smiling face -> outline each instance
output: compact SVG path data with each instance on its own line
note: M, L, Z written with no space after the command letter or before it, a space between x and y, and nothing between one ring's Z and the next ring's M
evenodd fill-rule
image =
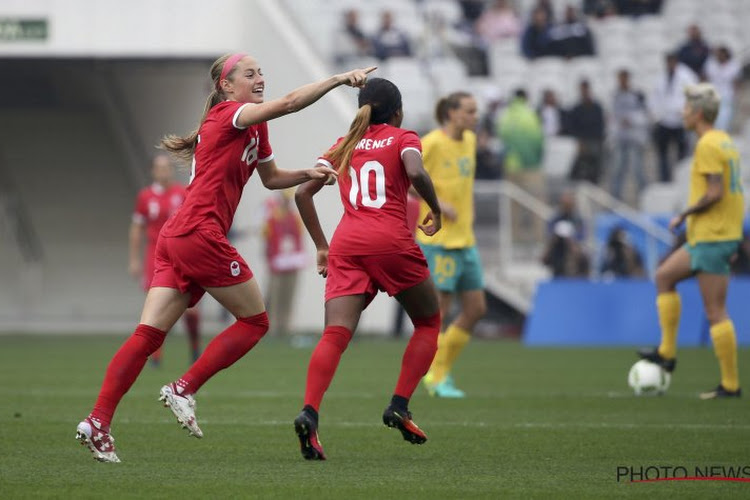
M234 68L221 83L222 88L227 99L240 102L261 103L264 101L264 96L265 82L261 68L255 59L250 56L245 56L237 62Z

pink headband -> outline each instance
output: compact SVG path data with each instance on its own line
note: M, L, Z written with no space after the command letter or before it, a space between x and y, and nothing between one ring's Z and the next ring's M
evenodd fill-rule
M247 55L243 53L236 53L228 57L223 66L220 78L217 84L217 90L220 89L220 82L226 78L228 74L232 70L239 60L240 60Z

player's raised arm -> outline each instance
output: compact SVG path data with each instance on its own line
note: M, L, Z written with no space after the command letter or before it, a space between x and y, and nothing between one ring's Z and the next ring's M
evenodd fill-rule
M256 169L260 175L263 185L268 189L278 190L296 186L310 180L322 180L335 179L339 173L327 166L319 164L312 169L298 170L285 170L277 167L275 160L270 161L258 164Z
M360 87L366 83L367 75L376 69L375 66L362 69L355 69L348 72L335 75L323 80L305 85L296 89L283 97L252 106L245 106L240 113L236 122L238 127L245 127L299 111L312 104L333 89L342 85L347 85L353 87ZM257 84L257 91L263 92L265 83L261 82ZM253 77L252 71L259 71L259 68L250 68L248 75L248 79ZM223 80L220 84L224 85L227 80Z

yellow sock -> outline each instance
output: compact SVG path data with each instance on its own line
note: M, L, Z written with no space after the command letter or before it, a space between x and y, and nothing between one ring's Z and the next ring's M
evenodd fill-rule
M453 324L451 324L447 329L445 333L445 345L444 372L443 377L450 372L455 361L464 347L469 341L472 335L467 331ZM436 380L442 380L442 378L436 378Z
M678 292L666 292L658 295L656 302L661 332L661 343L658 349L659 354L664 358L668 359L672 359L676 357L676 345L677 335L681 310L681 301Z
M437 346L437 350L431 366L426 377L427 384L435 384L440 382L444 378L446 373L445 366L445 360L447 351L446 346L446 337L445 333L441 332L438 337Z
M713 342L715 354L718 359L721 373L721 384L727 391L736 391L739 387L737 359L736 337L733 324L731 320L726 320L713 325L710 329L710 334Z

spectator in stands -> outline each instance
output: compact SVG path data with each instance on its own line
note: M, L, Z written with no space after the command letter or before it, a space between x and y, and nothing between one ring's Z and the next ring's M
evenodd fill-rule
M732 54L729 48L725 46L720 46L714 51L714 55L707 60L704 68L707 80L715 86L721 98L721 102L718 116L714 124L714 128L726 131L729 131L733 115L735 91L738 87L741 70L740 65L732 58Z
M564 116L564 111L558 101L556 93L551 89L544 89L542 97L542 101L538 109L538 113L542 124L542 128L545 136L548 137L560 135L563 130Z
M609 235L604 251L604 255L600 270L602 277L607 278L645 277L645 272L642 257L638 251L631 243L627 232L621 227L615 227Z
M458 0L463 16L463 22L470 26L474 26L484 10L485 6L485 0Z
M306 267L308 262L303 243L302 222L293 202L293 190L285 190L273 194L266 200L265 207L263 234L265 242L265 250L269 273L266 303L270 326L269 331L270 335L286 337L289 333L289 327L299 271Z
M669 158L670 145L674 145L677 149L676 163L687 155L687 147L685 131L682 120L682 115L685 102L684 89L698 81L693 71L678 61L677 53L669 53L665 59L665 71L657 81L649 102L650 111L655 120L654 138L659 156L659 182L672 182L672 163Z
M567 132L578 140L578 153L571 169L570 176L571 180L584 180L598 185L601 176L605 134L605 121L603 108L594 98L591 91L590 84L587 80L582 80L579 85L580 93L580 101L567 114Z
M496 87L492 87L484 94L486 109L480 118L477 133L476 179L501 179L503 172L503 165L502 144L496 133L496 124L504 103L501 92Z
M539 118L534 109L528 104L526 90L518 89L507 107L501 115L498 124L497 130L504 147L504 173L507 178L534 196L540 199L546 199L546 184L543 171L541 167L544 147L544 137ZM530 242L533 238L541 241L543 230L539 224L538 219L524 220L527 214L516 209L513 213L513 231L521 240L525 239Z
M708 45L704 40L700 28L694 24L687 27L687 32L688 40L678 49L678 60L687 66L699 77L703 76L704 65L709 56L711 51Z
M335 62L340 65L347 65L354 59L373 55L372 46L370 40L359 25L359 18L358 11L354 9L349 9L344 12L344 24L334 34L333 48Z
M381 24L379 30L374 36L372 41L375 55L378 59L383 60L393 57L410 57L412 54L409 38L406 33L395 26L393 20L393 14L387 10L382 12L381 17Z
M545 12L550 23L554 23L556 18L555 14L555 10L552 4L552 0L537 0L537 1L533 8L532 7L532 12L537 9L541 9Z
M630 83L630 74L628 70L623 69L618 72L618 88L615 93L612 108L613 131L617 162L614 174L612 190L614 196L621 198L626 175L630 167L634 173L637 181L638 192L644 190L647 181L644 162L643 162L645 147L648 140L648 131L649 127L647 111L643 94L633 89Z
M476 22L475 28L478 34L489 44L501 39L518 37L521 32L521 25L520 20L513 7L507 0L495 0L492 4L490 8L485 10Z
M552 235L548 240L546 248L541 261L550 268L554 278L586 278L589 273L589 259L582 245L575 237L575 228L569 221L561 220L554 224Z
M557 55L567 58L571 58L581 56L591 56L595 55L594 43L592 34L585 21L579 17L578 12L572 5L567 5L565 13L564 21L554 26L549 30L549 34L552 41L552 51Z
M582 8L584 14L588 16L592 16L599 19L613 15L618 13L613 0L584 0Z
M557 212L548 224L548 236L552 236L557 223L561 221L566 221L573 225L574 232L574 237L577 241L582 242L585 236L585 229L583 220L578 213L576 205L574 192L567 190L562 192L558 201L558 205Z
M546 10L538 7L532 12L532 19L530 23L526 28L522 36L521 45L522 54L529 59L534 59L540 57L549 56L554 54L552 40L550 36L551 24Z
M616 9L619 14L625 16L632 16L636 17L641 15L658 14L661 10L663 0L614 0Z

